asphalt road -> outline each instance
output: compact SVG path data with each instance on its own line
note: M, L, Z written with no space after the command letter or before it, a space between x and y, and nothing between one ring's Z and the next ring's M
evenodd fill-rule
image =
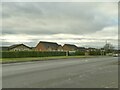
M46 61L28 62L21 63L3 64L2 67L3 72L2 70L3 75L2 79L3 79L2 83L2 87L5 88L117 88L118 86L118 67L117 63L118 59L117 57L97 57L95 58L90 58L72 59L53 60Z

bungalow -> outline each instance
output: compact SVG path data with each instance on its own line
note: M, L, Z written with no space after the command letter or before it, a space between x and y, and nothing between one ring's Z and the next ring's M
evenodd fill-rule
M40 41L35 48L36 51L57 51L59 46L57 43L52 42L48 42Z
M63 50L66 51L77 51L77 46L75 45L68 44L64 44L63 46Z
M23 44L16 44L14 45L13 45L9 47L8 48L9 51L30 51L31 49L31 48Z

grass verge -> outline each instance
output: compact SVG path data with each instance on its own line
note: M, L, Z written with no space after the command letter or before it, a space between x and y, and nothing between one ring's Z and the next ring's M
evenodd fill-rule
M37 61L50 60L54 60L63 59L76 58L87 58L96 57L94 56L57 56L55 57L36 57L22 58L0 58L0 63L4 63L3 64L7 63L11 63L24 62L33 61Z

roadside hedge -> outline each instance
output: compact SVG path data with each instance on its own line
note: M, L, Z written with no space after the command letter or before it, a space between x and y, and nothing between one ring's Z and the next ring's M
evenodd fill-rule
M17 58L30 57L44 57L57 56L65 56L66 54L66 52L50 51L52 52L48 51L50 52L46 52L34 51L33 51L5 51L1 52L0 53L2 53L2 58Z
M101 55L101 53L98 49L98 51L91 51L90 50L89 55Z
M85 52L79 51L77 51L73 53L69 53L69 56L80 56L85 55Z

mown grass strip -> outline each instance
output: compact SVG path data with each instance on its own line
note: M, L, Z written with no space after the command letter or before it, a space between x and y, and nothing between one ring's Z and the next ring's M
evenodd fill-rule
M4 63L2 64L7 63L13 63L22 62L35 61L49 60L65 59L74 58L87 58L96 57L94 56L55 56L57 57L53 56L55 57L37 57L36 58L34 57L35 58L31 57L27 58L29 57L25 58L0 58L0 63Z

